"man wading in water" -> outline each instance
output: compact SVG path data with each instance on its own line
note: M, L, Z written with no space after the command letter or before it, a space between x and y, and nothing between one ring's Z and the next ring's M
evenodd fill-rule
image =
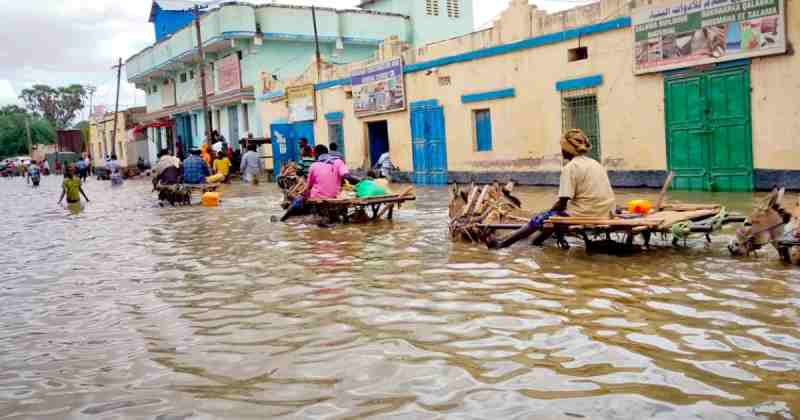
M562 169L560 179L559 198L551 210L537 215L524 227L517 230L505 238L498 240L491 235L486 241L488 247L492 249L507 247L536 233L533 244L539 246L551 236L542 231L543 226L545 221L554 216L589 217L609 218L613 216L615 209L615 197L605 168L597 161L584 155L591 151L592 147L588 139L580 129L573 129L566 132L561 139L562 156L567 163Z

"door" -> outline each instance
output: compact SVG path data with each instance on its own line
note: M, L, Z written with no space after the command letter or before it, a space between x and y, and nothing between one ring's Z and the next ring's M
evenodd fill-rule
M368 123L369 145L369 150L370 166L374 167L377 163L383 154L389 151L388 125L387 121L380 121Z
M750 107L749 72L747 67L735 67L716 71L672 78L665 82L667 142L669 168L676 173L674 189L717 191L751 191L753 187L752 135L750 117Z
M310 146L314 146L314 141L313 122L301 122L292 124L286 123L278 123L270 125L273 153L273 167L275 175L280 173L281 166L289 162L298 162L300 157L299 148L299 140L306 137Z
M240 148L239 143L240 139L239 130L239 125L238 106L227 107L228 118L229 134L228 143L236 149Z
M328 138L329 144L337 144L339 153L343 156L347 156L345 154L346 150L345 149L342 121L328 121Z
M413 148L412 153L414 170L413 179L415 183L425 185L446 185L448 180L448 170L446 148L446 138L443 107L426 102L426 105L418 106L412 106L411 117L411 127Z

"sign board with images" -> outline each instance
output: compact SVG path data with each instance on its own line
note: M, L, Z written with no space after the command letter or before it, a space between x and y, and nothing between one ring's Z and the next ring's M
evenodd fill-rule
M635 38L634 57L634 73L641 74L747 58L785 53L787 49L785 19L785 0L688 0L681 2L638 9L633 15L633 30Z
M316 112L315 91L314 84L303 85L290 87L285 89L288 104L289 122L313 121L316 120Z
M241 89L241 74L239 56L234 53L216 62L215 65L218 75L218 93L223 93L234 90Z
M351 75L354 109L356 117L363 117L371 115L393 112L406 110L406 104L402 59L398 58L386 62L354 71Z

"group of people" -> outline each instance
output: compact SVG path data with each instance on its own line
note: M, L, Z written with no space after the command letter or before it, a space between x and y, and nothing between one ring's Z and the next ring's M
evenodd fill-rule
M197 185L207 183L209 179L219 182L230 183L233 165L225 149L221 148L212 155L209 151L208 144L200 148L191 150L189 156L182 161L177 157L172 155L165 149L159 153L159 160L154 169L153 184L171 185L182 184ZM249 145L247 151L241 158L241 162L238 169L241 173L243 182L254 184L258 184L258 178L262 170L261 158L257 152L257 145Z

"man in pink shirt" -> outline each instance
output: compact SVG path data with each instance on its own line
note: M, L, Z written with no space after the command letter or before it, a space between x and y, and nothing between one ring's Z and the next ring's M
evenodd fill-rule
M310 167L307 182L308 186L307 195L309 199L328 199L337 198L342 186L343 180L350 176L349 170L342 159L328 153L327 147L323 145L319 145L315 147L315 155L319 157Z
M307 188L304 194L293 202L280 221L285 221L293 216L303 214L306 199L316 200L317 199L332 199L337 198L342 187L343 180L347 180L353 185L359 184L360 180L350 174L349 170L340 156L328 153L328 148L323 145L317 145L314 150L318 160L310 166L307 181Z

